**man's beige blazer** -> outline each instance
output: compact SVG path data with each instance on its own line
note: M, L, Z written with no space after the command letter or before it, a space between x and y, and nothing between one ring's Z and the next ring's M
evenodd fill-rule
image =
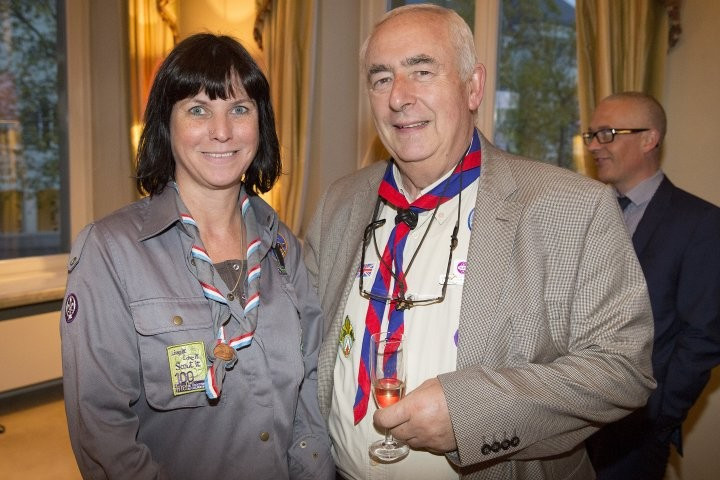
M458 339L457 370L440 376L447 400L458 449L447 456L459 467L463 478L591 479L595 477L581 442L602 424L616 420L644 404L654 385L650 362L653 326L646 286L612 190L602 184L569 171L507 154L481 138L482 163L467 261ZM306 237L305 260L318 291L326 318L325 337L319 360L319 401L324 416L329 414L341 321L346 301L359 266L362 232L371 219L379 185L387 163L383 161L336 181L322 198Z

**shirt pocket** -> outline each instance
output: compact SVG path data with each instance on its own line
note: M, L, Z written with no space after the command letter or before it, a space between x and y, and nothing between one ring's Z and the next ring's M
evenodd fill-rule
M138 346L146 399L153 408L160 410L172 410L180 408L204 406L209 405L204 389L199 388L204 381L208 368L207 350L212 344L213 337L212 332L213 327L211 313L207 300L203 299L155 299L145 300L132 304L130 308L138 338Z
M299 300L293 285L282 278L270 278L265 290L273 293L271 299L261 305L260 318L258 325L258 330L264 342L263 349L271 370L281 368L284 376L298 389L304 377L303 338L303 331L301 313L302 305Z

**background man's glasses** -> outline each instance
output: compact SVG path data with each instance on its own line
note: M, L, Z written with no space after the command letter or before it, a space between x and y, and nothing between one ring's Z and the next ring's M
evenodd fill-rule
M589 146L592 142L593 138L597 138L598 143L605 144L613 142L615 135L628 134L632 134L650 130L647 128L621 129L609 128L594 131L588 131L581 134L585 144Z

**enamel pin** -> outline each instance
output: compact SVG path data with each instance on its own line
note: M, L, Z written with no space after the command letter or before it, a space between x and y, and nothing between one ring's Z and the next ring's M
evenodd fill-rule
M342 351L345 358L349 358L350 353L355 340L352 325L350 321L349 316L346 316L342 326L339 339L339 343Z

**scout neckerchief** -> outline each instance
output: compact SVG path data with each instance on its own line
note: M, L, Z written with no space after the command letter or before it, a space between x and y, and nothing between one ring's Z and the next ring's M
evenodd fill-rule
M379 197L398 210L400 220L407 217L406 211L414 212L414 216L421 212L434 210L440 205L456 196L460 191L473 183L480 175L481 157L479 135L475 129L470 147L450 176L427 193L410 203L399 190L396 184L392 169L392 163L389 164L378 190ZM363 339L358 377L358 387L353 408L354 414L354 423L358 424L364 417L367 411L370 389L369 355L370 347L370 336L379 331L387 303L389 303L388 321L388 338L398 338L404 332L404 309L396 307L396 302L389 302L370 297L366 317L366 325ZM403 268L403 252L410 228L406 222L396 220L396 224L391 232L386 246L371 290L374 295L381 298L388 296L391 277L396 279L393 288L393 298L397 298L400 283L405 283ZM394 273L390 271L389 266L394 266Z
M181 222L187 227L186 231L191 235L193 242L190 254L193 260L190 264L195 266L195 275L199 282L205 297L209 300L213 322L215 340L213 352L207 354L211 364L205 379L205 388L208 398L217 399L220 395L226 370L231 369L237 361L236 351L251 344L257 323L259 301L259 281L261 270L259 248L261 244L254 212L243 185L240 192L242 215L248 240L247 254L247 299L242 317L233 314L225 297L216 286L220 277L217 273L202 243L197 224L182 201L178 192L177 203ZM177 185L173 182L171 186L178 191Z

